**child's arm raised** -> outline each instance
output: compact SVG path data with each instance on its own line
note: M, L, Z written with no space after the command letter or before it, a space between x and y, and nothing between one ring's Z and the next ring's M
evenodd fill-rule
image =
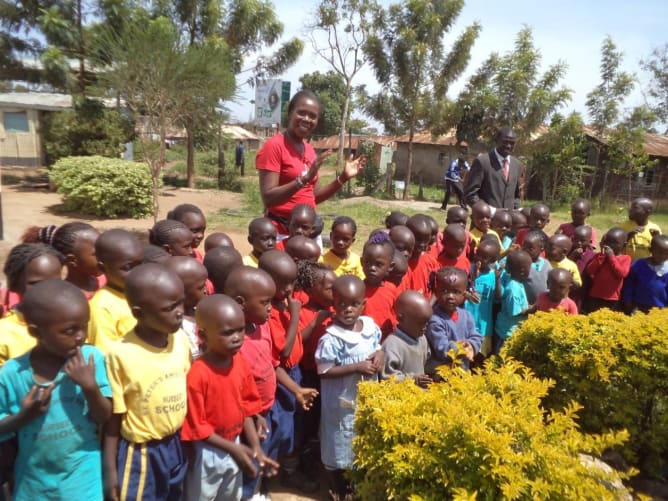
M297 384L288 374L283 367L280 366L276 368L276 375L278 382L287 388L290 392L294 394L299 405L306 411L310 410L313 404L314 399L318 396L318 391L312 388L304 388Z
M296 338L298 330L299 316L301 308L301 302L288 295L287 301L288 305L288 310L290 313L290 322L286 331L285 344L280 354L281 359L284 361L290 357Z
M65 365L64 369L67 375L76 383L81 387L88 403L90 417L98 424L104 424L111 417L112 409L111 400L103 396L97 383L94 358L93 353L89 355L88 364L84 359L80 347L78 347L76 355L69 360Z
M103 454L105 487L105 499L116 501L120 499L117 464L118 445L120 437L121 422L123 414L112 414L105 427L104 432Z
M24 426L44 413L48 410L53 385L46 387L41 387L34 385L22 401L19 412L6 417L0 421L0 434L14 433Z

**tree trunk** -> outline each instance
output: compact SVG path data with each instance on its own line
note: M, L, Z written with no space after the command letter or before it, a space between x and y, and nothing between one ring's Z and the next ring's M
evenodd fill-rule
M350 98L351 88L351 83L350 79L346 79L346 95L342 112L340 125L339 136L339 145L337 155L337 167L342 168L344 164L343 152L344 148L344 140L346 128Z
M187 153L187 187L191 189L195 187L195 168L194 164L195 150L195 143L194 134L192 130L192 124L189 123L186 127Z
M409 131L408 152L407 166L406 173L405 184L402 197L402 200L407 200L408 198L409 189L413 164L413 150L414 128L412 124Z

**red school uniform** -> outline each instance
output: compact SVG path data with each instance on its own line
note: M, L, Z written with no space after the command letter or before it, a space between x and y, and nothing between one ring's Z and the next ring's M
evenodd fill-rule
M555 234L561 233L567 236L572 239L576 226L571 222L567 223L564 223L559 226ZM591 234L592 238L591 241L591 245L594 249L597 247L596 232L594 228L589 225L585 225L591 227Z
M467 258L465 254L462 254L455 259L450 258L443 254L439 254L437 261L440 267L456 267L463 270L468 276L470 273L471 264L469 259Z
M327 327L333 322L331 317L314 329L310 336L303 344L303 356L300 364L303 369L316 372L317 368L314 356L320 338L325 334ZM298 329L300 334L306 327L317 315L321 308L311 303L307 303L301 308Z
M429 284L430 277L432 272L438 270L439 266L438 262L429 254L424 252L416 259L409 259L407 271L403 278L398 292L405 290L414 290L423 294L426 298L431 299L432 293Z
M273 350L271 333L269 323L267 322L255 326L255 330L251 333L246 333L240 352L244 357L250 368L259 394L261 405L261 413L268 411L274 402L277 385L276 374L275 370L278 364L274 362L272 354Z
M591 278L592 283L589 292L589 297L613 301L618 301L621 297L621 291L625 278L629 274L632 261L631 256L625 254L608 256L603 253L598 253L589 263L586 268L586 272Z
M376 324L380 327L383 341L393 331L397 323L394 309L394 305L398 292L396 286L390 282L384 281L380 286L372 286L366 285L365 295L366 301L365 309L363 314L372 318Z
M538 297L535 304L537 310L547 312L555 309L569 314L578 315L578 309L576 304L572 299L567 296L559 302L555 302L550 299L547 292L541 292Z
M303 343L300 331L298 327L292 350L287 359L283 359L280 354L284 348L286 343L286 335L291 319L287 306L280 308L273 306L268 323L270 327L273 347L273 360L276 365L281 365L288 369L298 365L303 355Z
M439 256L443 249L443 233L439 232L437 236L437 240L435 244L430 248L430 253L434 259L438 259L438 255ZM471 240L471 236L469 231L465 229L466 238L466 242L464 250L464 255L468 256L471 248L470 244Z
M233 442L242 432L244 419L262 412L261 400L250 368L243 355L237 354L232 357L229 367L221 368L213 366L200 358L194 362L187 376L187 413L181 432L181 438L185 441L205 440L214 433Z

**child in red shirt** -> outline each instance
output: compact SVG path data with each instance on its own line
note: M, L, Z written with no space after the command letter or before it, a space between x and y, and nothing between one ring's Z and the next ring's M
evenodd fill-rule
M573 280L572 274L568 270L561 268L553 268L548 274L547 283L548 287L548 291L539 294L534 305L535 310L542 311L560 310L568 314L578 315L578 308L574 301L568 296Z
M467 238L466 231L459 224L450 224L443 230L443 250L438 256L437 260L440 267L454 266L463 270L469 276L471 263L465 254L465 250L467 242Z
M298 409L309 410L318 393L316 389L300 387L302 379L299 364L303 354L303 342L298 328L301 307L301 303L292 297L297 277L297 266L290 256L283 252L275 250L268 250L262 254L258 262L259 269L266 271L272 278L276 287L276 291L272 300L272 308L269 321L273 347L273 361L276 368L277 387L275 408L277 417L278 451L279 457L283 456L281 481L285 486L309 492L318 488L317 484L297 473L298 455L302 442L301 437L303 416Z
M366 301L364 314L371 317L381 330L382 339L394 331L396 320L394 309L394 304L397 294L397 289L394 284L386 280L391 267L394 254L394 247L386 234L376 234L366 243L363 250L362 263L365 275L365 295Z
M601 252L590 261L586 268L586 272L592 281L588 296L584 299L583 312L588 313L604 308L619 310L620 306L621 292L624 280L629 273L632 261L631 256L622 253L627 241L627 233L624 229L616 227L609 230L603 237L601 241Z
M518 246L522 246L525 237L530 231L535 230L544 231L545 226L550 222L550 210L548 206L544 204L537 204L532 206L529 212L528 221L528 227L518 230L515 238L515 242ZM541 257L545 257L543 254ZM547 241L547 234L546 239Z
M587 200L582 198L578 198L571 204L571 216L572 222L568 223L562 223L554 234L564 234L572 239L574 235L575 230L583 226L588 226L586 223L586 219L590 214L590 202ZM591 229L591 245L595 248L597 244L596 241L596 234L594 229L590 227Z
M250 476L275 474L278 464L266 456L261 447L253 416L261 412L262 406L256 385L250 368L244 357L238 353L244 341L245 324L244 313L240 306L230 297L218 294L203 299L198 305L196 320L207 347L202 357L194 362L187 376L187 399L188 411L181 432L182 440L190 442L192 446L192 455L185 483L185 499L216 499L220 496L229 499L240 499L242 489L242 469ZM243 430L247 445L240 443L239 438ZM210 465L215 465L214 472Z
M414 235L415 245L412 253L408 261L408 270L402 281L401 290L414 290L422 294L430 300L432 292L429 286L431 274L439 268L438 262L432 256L428 254L428 248L431 236L431 228L427 217L421 214L417 214L409 218L407 222L407 226Z

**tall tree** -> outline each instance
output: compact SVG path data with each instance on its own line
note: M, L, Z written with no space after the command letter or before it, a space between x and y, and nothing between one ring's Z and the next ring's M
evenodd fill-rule
M654 100L652 109L659 119L663 122L664 126L668 125L668 42L662 46L654 49L648 58L641 61L641 67L650 74L651 79L648 91L649 96Z
M492 53L488 58L470 78L457 100L446 120L437 131L441 132L456 124L458 140L475 141L481 136L492 138L499 126L512 126L518 137L517 150L521 151L529 141L530 136L540 126L549 121L551 116L570 99L571 91L559 84L566 72L566 64L560 61L549 67L544 73L540 73L541 54L534 44L531 28L523 27L516 36L513 50L503 55Z
M337 73L333 71L329 71L324 74L317 71L316 72L304 75L300 77L300 81L302 88L311 90L317 94L322 104L322 113L317 128L313 131L313 135L319 136L330 136L338 133L340 129L340 121L342 112L346 98L346 86L342 77Z
M363 49L373 28L373 16L377 14L379 7L376 0L321 0L316 10L316 21L306 26L310 33L311 42L314 50L343 80L345 88L343 105L339 115L339 146L337 154L337 164L341 165L343 158L344 137L350 108L353 89L353 79L367 62L367 55Z
M264 47L272 45L278 41L283 31L283 25L278 18L272 3L266 0L176 0L172 2L158 2L153 6L159 12L172 18L188 46L224 43L230 55L232 64L231 69L235 75L240 72L246 58L253 52L261 51ZM194 157L196 128L210 125L211 110L215 107L215 102L193 95L188 114L182 118L187 135L187 175L189 188L194 186ZM301 54L303 47L302 40L294 38L281 45L273 55L260 57L255 62L254 75L262 74L265 78L279 74L294 63Z
M214 88L216 94L222 95L234 88L231 58L224 44L207 43L191 46L185 43L170 20L163 17L150 19L137 14L135 19L127 23L121 34L108 30L103 44L106 48L102 55L104 61L113 61L100 76L101 81L121 97L135 116L143 118L142 131L139 137L144 155L152 174L153 188L154 219L158 217L159 209L158 191L162 169L165 161L165 138L168 127L183 120L188 115L193 96L210 96ZM153 135L159 137L159 143L152 140Z
M598 86L587 95L586 105L588 109L592 125L599 137L603 138L611 127L617 122L621 113L621 105L623 101L632 91L634 84L632 75L620 69L623 59L623 54L617 48L609 34L602 43L601 52L600 74L601 80ZM603 167L603 177L600 193L606 193L610 168L610 163L601 161L601 149L599 146L597 167ZM591 183L590 197L593 193L593 183Z
M390 5L387 9L380 9L374 21L375 31L369 38L365 48L371 65L382 90L368 99L367 111L384 125L390 133L408 133L408 161L403 199L407 199L413 164L413 140L415 132L423 128L428 120L433 107L443 106L449 86L457 79L467 66L470 55L470 50L480 31L480 25L476 23L466 28L453 43L450 52L446 51L446 36L463 8L464 0L411 0Z

